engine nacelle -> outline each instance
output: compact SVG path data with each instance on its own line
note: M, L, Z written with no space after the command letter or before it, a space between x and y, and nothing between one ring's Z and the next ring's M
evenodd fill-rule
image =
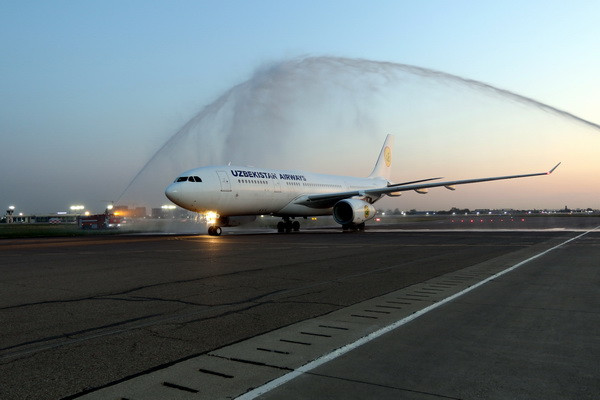
M356 199L345 199L336 203L333 208L333 215L334 219L337 223L342 225L353 224L360 224L375 217L376 209L370 204L362 200Z
M252 222L256 220L256 216L236 216L234 217L219 217L216 221L215 225L221 227L233 227Z

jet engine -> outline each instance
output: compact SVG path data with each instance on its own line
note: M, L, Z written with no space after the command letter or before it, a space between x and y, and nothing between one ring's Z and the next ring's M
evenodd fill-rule
M362 224L362 223L375 217L376 209L371 204L359 199L345 199L336 203L333 208L333 217L336 222L344 226L355 224L356 225Z

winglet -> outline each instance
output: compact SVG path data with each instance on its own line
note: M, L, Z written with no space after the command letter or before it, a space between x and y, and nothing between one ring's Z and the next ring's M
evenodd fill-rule
M547 175L552 174L552 172L562 163L560 162L555 166L552 169L546 173L549 174Z

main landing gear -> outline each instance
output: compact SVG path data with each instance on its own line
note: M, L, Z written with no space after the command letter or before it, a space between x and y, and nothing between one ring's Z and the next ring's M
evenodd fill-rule
M353 232L360 231L364 231L365 229L365 222L358 224L351 223L342 225L342 229L344 232L349 231Z
M295 221L290 221L289 217L285 217L284 216L283 221L278 222L277 227L278 233L289 233L293 231L297 233L300 229L300 225L299 221L293 220Z
M220 236L222 232L222 231L221 227L217 226L209 226L208 229L208 234L212 236Z

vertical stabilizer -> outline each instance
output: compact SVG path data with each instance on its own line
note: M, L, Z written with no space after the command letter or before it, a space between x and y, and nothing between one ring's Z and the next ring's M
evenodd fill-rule
M384 178L389 181L391 172L392 158L392 152L393 148L394 136L390 134L388 134L382 148L374 168L372 172L369 176L369 178Z

